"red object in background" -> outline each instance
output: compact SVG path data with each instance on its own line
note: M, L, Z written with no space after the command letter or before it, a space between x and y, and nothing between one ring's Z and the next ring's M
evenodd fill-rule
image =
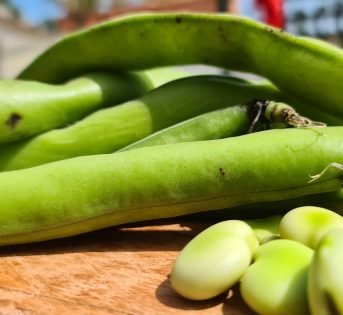
M265 17L265 22L270 25L273 26L280 28L284 28L285 21L284 12L283 0L256 0L256 2L257 6L261 9Z

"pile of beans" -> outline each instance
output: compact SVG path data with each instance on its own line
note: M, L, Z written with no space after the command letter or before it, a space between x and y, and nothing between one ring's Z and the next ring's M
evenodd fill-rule
M171 275L171 282L174 289L181 295L189 299L200 300L212 298L224 292L239 282L241 295L246 303L259 314L266 315L278 314L283 315L289 314L304 315L343 314L342 292L343 288L341 262L343 258L343 217L336 213L321 207L304 206L291 210L281 218L273 217L266 220L245 222L238 220L229 220L218 223L203 231L187 244L176 259Z

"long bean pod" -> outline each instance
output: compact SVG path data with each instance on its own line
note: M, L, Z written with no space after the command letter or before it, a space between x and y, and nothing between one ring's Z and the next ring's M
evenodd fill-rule
M46 84L38 82L31 82L16 80L2 80L0 83L0 143L5 143L20 140L43 132L54 128L63 127L80 119L97 109L139 97L143 94L147 93L151 86L150 80L143 75L132 73L92 73L63 84L59 85Z
M30 139L15 143L1 146L0 151L0 170L10 170L24 168L77 156L106 153L111 153L145 137L152 133L197 115L216 109L238 104L242 104L257 98L277 99L282 97L276 89L269 86L256 84L219 76L196 76L171 82L139 98L114 107L99 111L88 116L84 119L69 127L50 131Z
M210 112L200 115L159 131L139 141L133 143L123 148L119 151L131 150L136 148L174 143L218 139L234 136L253 131L255 127L261 130L268 129L274 125L281 128L292 127L307 127L315 125L325 126L325 124L313 121L300 115L289 105L279 102L265 100L261 101L254 101L245 105L238 105L224 109Z
M119 150L120 151L126 151L141 147L153 146L166 144L216 139L220 139L243 134L247 132L251 123L251 119L249 116L248 106L240 105L234 106L209 112L189 119L156 132L151 135L129 145Z
M88 71L101 70L135 70L151 68L165 65L188 64L208 64L230 69L257 73L269 79L287 94L303 102L339 117L343 120L343 96L340 92L343 79L343 72L338 70L343 67L343 51L317 42L295 37L284 32L242 17L222 15L191 13L167 13L165 14L144 14L119 18L67 36L48 49L34 61L20 74L18 78L51 82L60 82Z
M189 219L210 222L217 222L218 220L237 219L254 219L260 216L261 212L265 216L282 215L296 208L311 205L311 206L324 207L343 215L343 189L331 192L312 194L295 198L284 200L282 202L276 201L253 203L232 208L230 211L223 209L215 211L207 211L195 214L189 216L185 216L185 219Z
M329 170L315 182L309 183L309 175L318 173L333 161L343 163L343 127L329 127L327 128L316 128L271 130L227 139L175 144L143 148L114 154L80 157L22 170L0 173L0 244L4 245L44 240L72 235L114 225L138 221L175 216L208 210L228 208L242 204L285 199L313 193L338 190L341 184L341 172L333 168Z

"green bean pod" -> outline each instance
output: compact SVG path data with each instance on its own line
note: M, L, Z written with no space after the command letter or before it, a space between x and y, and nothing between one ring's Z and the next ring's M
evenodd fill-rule
M233 136L241 135L247 132L251 123L251 119L249 116L248 106L241 105L237 105L231 107L209 112L181 122L156 132L151 135L129 145L119 150L118 152L130 150L142 147L176 143L216 139L220 139Z
M279 99L280 93L272 87L263 85L253 85L248 82L219 76L195 76L174 81L162 86L139 98L114 107L101 110L90 115L76 123L66 128L53 130L24 141L6 145L0 147L0 171L25 168L77 156L107 153L112 153L157 131L206 112L238 104L242 104L257 98ZM242 118L241 112L235 123L235 127L242 123L245 127L247 118ZM236 133L241 128L237 127ZM227 125L226 130L231 128Z
M260 218L261 214L266 217L276 215L283 215L296 208L310 205L318 207L324 207L342 215L343 213L343 190L341 190L316 194L312 194L280 201L273 201L257 203L253 203L232 208L229 212L227 209L222 209L215 211L208 211L187 216L185 216L185 219L192 218L190 219L195 220L210 222L216 222L219 220L238 219L253 219Z
M245 133L254 131L254 126L260 130L264 130L277 123L280 128L293 127L307 127L313 124L319 124L299 115L291 106L283 103L271 101L255 101L245 105L238 105L224 109L210 112L195 117L161 130L143 139L123 148L118 151L124 151L142 147L184 142L218 139L239 135ZM274 114L270 116L272 110Z
M226 15L191 13L172 13L158 14L149 13L119 18L67 36L48 49L35 60L19 75L19 79L34 80L49 82L60 82L83 73L96 70L119 70L123 71L147 69L167 65L194 64L206 64L231 69L256 73L269 79L285 93L305 103L343 119L343 96L340 92L343 79L343 72L337 70L343 68L343 51L317 42L295 37L285 32L242 17Z
M331 168L315 182L309 183L309 175L318 173L333 161L343 163L343 127L329 127L327 128L302 128L271 130L225 139L174 144L143 148L112 154L80 157L11 172L0 173L0 245L30 242L73 235L109 226L152 219L172 217L208 210L227 208L244 204L299 197L308 194L338 190L341 185L341 171Z
M26 138L43 132L52 129L65 126L74 122L89 114L97 109L138 97L145 93L150 89L151 85L150 81L142 74L133 74L95 73L83 76L61 85L56 85L15 80L4 80L0 82L0 143L4 143L11 142Z
M282 101L290 105L295 109L302 115L307 117L314 121L318 121L332 126L339 126L343 125L343 119L331 114L327 113L327 112L312 106L303 102L300 102L289 95L282 92L275 87L272 83L267 80L255 81L249 81L245 80L246 82L251 84L265 87L267 89L274 90L277 96L274 100Z
M179 79L191 76L194 76L194 73L185 71L181 69L178 69L174 67L164 67L160 68L149 69L149 70L142 72L138 73L144 74L151 83L152 88L156 88L161 86L169 82Z
M343 253L343 228L335 228L324 235L316 247L313 259L310 265L308 283L308 294L311 312L312 315L339 315L343 314L343 302L342 298L343 286L343 271L342 267Z

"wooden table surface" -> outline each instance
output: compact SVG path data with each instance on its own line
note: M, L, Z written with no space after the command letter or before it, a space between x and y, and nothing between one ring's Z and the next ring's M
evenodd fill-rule
M189 221L182 222L164 220L157 225L155 221L144 226L112 228L61 240L55 240L41 243L0 248L0 315L43 314L80 314L84 315L127 314L208 314L251 315L255 314L245 306L236 290L207 301L194 302L181 298L172 290L168 276L176 256L186 243L209 224Z

